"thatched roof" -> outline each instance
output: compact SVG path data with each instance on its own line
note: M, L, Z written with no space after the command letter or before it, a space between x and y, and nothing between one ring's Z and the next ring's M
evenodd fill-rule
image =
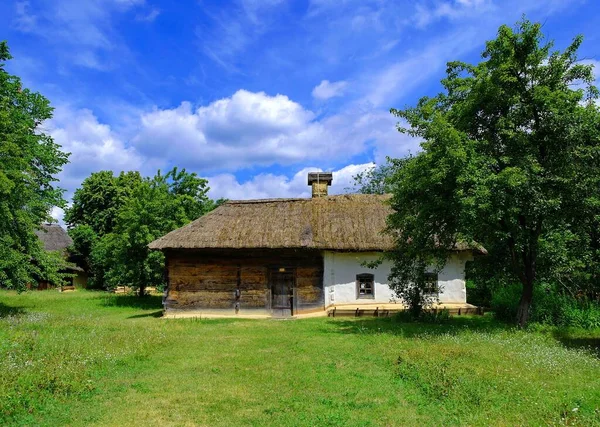
M41 229L34 231L43 244L44 249L47 251L65 251L69 246L73 244L72 240L65 230L59 224L42 224Z
M229 201L193 222L158 239L148 246L152 249L196 249L219 248L233 249L252 248L297 248L350 251L379 251L393 249L393 238L383 233L387 217L391 212L391 208L386 202L390 195L372 195L354 194L305 199L273 199ZM456 249L461 250L469 249L465 246Z

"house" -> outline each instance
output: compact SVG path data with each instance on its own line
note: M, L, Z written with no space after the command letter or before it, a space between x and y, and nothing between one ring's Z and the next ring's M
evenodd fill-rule
M165 315L170 316L186 315L266 317L351 312L356 314L367 312L377 315L404 308L387 284L391 266L387 260L373 270L363 264L378 259L382 252L393 247L393 239L383 232L391 208L386 202L390 196L360 194L328 196L327 191L333 178L331 173L309 173L307 182L312 188L312 198L297 198L229 201L193 222L158 239L149 245L151 249L163 251L166 257L167 288L164 297ZM446 307L466 310L475 308L466 303L465 265L477 251L463 244L451 251L446 266L437 275L431 274L432 288L439 292L439 301Z
M71 238L61 226L57 224L46 223L41 225L40 229L35 231L36 234L43 244L43 249L49 252L61 252L65 258L66 266L64 271L76 275L67 279L68 283L67 287L85 287L87 283L87 275L85 271L74 263L70 262L67 249L74 243ZM38 284L37 290L43 290L54 285L42 279Z

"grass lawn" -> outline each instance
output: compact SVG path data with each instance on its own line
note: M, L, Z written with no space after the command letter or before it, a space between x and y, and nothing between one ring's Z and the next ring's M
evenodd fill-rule
M494 322L490 317L455 318L445 325L408 324L389 319L318 318L299 320L160 320L160 298L152 297L140 304L136 298L83 291L61 294L53 290L20 294L2 291L0 295L0 425L280 425L600 425L600 331L515 330Z

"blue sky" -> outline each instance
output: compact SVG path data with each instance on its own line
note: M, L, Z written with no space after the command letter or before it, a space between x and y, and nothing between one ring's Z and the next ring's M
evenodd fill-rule
M384 160L386 156L402 156L419 149L418 141L397 132L388 108L415 104L419 97L438 93L447 60L479 61L485 41L493 38L500 24L514 25L524 13L531 20L544 22L544 32L563 49L577 33L586 35L580 56L593 63L600 57L600 4L590 0L304 0L166 1L156 0L3 0L0 4L0 39L8 40L14 58L6 68L22 77L26 85L50 98L55 108L55 117L43 126L71 155L71 162L59 176L68 197L87 175L96 170L139 170L146 174L178 165L209 179L213 197L241 198L307 196L306 172L320 169L334 172L333 192L344 192L354 174Z

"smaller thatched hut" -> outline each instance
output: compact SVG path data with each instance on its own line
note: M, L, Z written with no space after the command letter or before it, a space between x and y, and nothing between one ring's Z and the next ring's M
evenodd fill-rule
M47 223L41 225L40 229L36 230L36 234L43 244L43 249L49 252L60 252L64 257L66 262L65 271L76 275L68 279L68 287L76 286L81 287L85 287L87 283L87 275L85 271L74 263L69 261L68 247L72 245L73 241L66 231L59 224L53 224ZM43 290L55 285L42 280L38 284L37 290Z
M370 307L377 310L391 305L400 310L387 283L391 265L385 262L375 269L365 267L365 261L374 261L384 251L392 248L393 239L383 232L390 209L386 201L390 196L360 194L328 196L327 189L333 178L331 174L310 173L307 182L313 189L313 198L300 198L229 201L203 217L152 242L149 248L164 251L167 262L168 287L165 292L164 306L168 315L184 312L212 316L220 315L283 316L312 313L320 313L350 305L352 309ZM446 267L432 279L432 289L443 303L467 307L464 274L465 263L472 257L472 250L464 245L452 250Z

